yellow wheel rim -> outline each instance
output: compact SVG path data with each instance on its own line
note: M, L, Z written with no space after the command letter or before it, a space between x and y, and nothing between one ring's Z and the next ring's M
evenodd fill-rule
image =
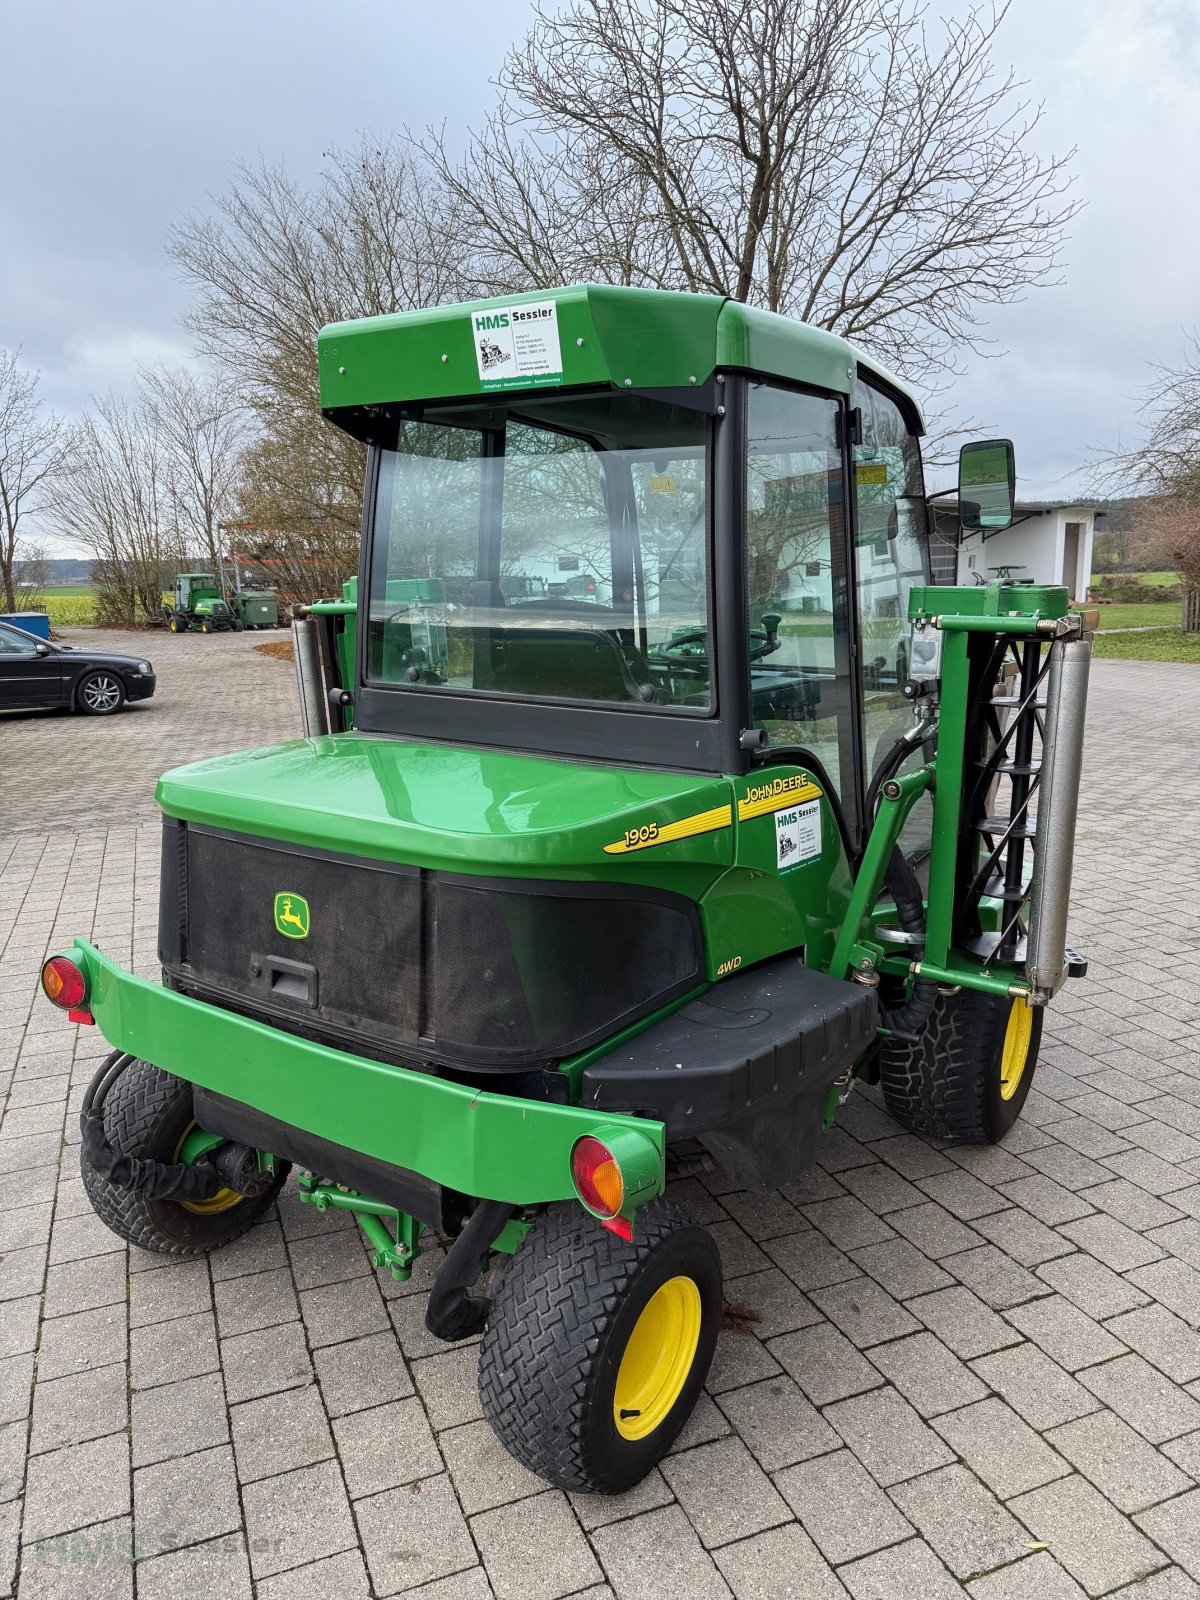
M1001 1059L1000 1080L1001 1099L1008 1101L1014 1096L1020 1084L1027 1064L1033 1027L1033 1009L1024 998L1016 998L1012 1005L1005 1034Z
M243 1196L226 1186L208 1199L197 1201L182 1201L178 1202L184 1209L195 1214L208 1215L224 1212L241 1202ZM180 1160L184 1145L190 1135L197 1130L198 1126L194 1121L184 1131L177 1144L173 1158L177 1164Z
M690 1277L676 1276L660 1286L642 1311L623 1354L614 1393L614 1422L618 1433L627 1440L639 1440L648 1436L665 1421L682 1392L696 1355L701 1327L701 1301L697 1285Z

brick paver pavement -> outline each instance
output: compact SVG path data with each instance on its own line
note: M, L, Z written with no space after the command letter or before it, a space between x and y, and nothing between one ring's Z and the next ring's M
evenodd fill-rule
M315 1217L285 1191L276 1215L210 1261L176 1263L126 1250L92 1218L78 1180L76 1107L102 1046L33 998L38 962L76 931L153 976L158 836L145 808L152 775L167 761L293 731L290 672L221 638L153 642L162 698L113 727L45 719L0 720L0 772L8 797L0 843L0 1315L0 1592L34 1596L421 1596L428 1600L680 1597L1031 1600L1117 1594L1151 1600L1200 1596L1200 1313L1200 922L1192 884L1200 749L1200 672L1187 667L1101 661L1095 668L1072 935L1093 965L1050 1009L1039 1076L1022 1121L1000 1148L951 1150L901 1133L869 1091L854 1095L808 1177L771 1197L732 1192L715 1171L678 1183L677 1197L714 1230L726 1259L729 1295L759 1314L751 1330L723 1334L705 1398L664 1467L625 1498L564 1497L509 1460L479 1416L472 1347L441 1347L422 1326L429 1261L402 1287L372 1272L351 1219ZM42 810L14 805L14 778ZM221 650L229 675L203 672ZM51 834L52 813L76 822Z

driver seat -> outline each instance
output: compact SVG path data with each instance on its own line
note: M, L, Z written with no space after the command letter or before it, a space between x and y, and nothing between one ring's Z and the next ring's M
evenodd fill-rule
M638 684L616 638L604 629L557 626L506 626L487 631L486 643L477 638L475 687L494 689L514 694L543 696L549 693L565 698L617 702L647 702L655 697L652 684Z

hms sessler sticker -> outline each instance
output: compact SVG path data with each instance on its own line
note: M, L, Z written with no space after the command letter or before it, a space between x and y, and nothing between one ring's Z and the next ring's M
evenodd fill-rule
M563 367L555 301L547 301L503 307L473 313L470 317L480 384L487 389L534 386L561 381Z
M814 800L775 812L777 871L784 873L820 856L822 847L820 806L818 801Z

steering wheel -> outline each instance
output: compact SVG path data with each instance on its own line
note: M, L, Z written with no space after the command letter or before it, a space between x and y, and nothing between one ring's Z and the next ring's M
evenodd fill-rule
M708 645L707 628L687 631L662 642L656 647L655 655L661 659L666 659L675 669L707 675L708 667L707 657L702 661L693 656L682 656L677 653L686 647L698 644ZM748 639L752 642L748 652L748 658L752 663L774 652L781 646L777 630L782 617L776 614L765 614L763 618L764 627L748 629Z
M656 661L667 664L672 671L700 678L707 678L709 674L709 664L707 652L703 657L681 653L688 647L698 645L707 646L708 640L707 629L700 628L682 633L660 642L655 648L649 659L651 666Z

